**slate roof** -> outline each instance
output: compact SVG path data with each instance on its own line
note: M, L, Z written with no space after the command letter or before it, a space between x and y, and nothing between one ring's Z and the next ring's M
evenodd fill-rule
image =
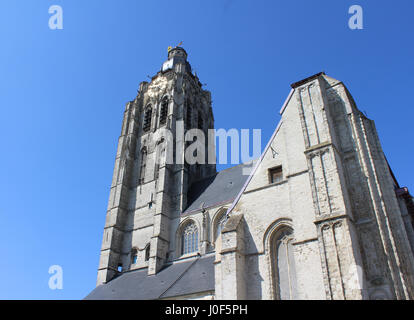
M215 290L214 269L215 254L209 254L204 256L178 261L166 266L155 275L148 276L148 270L147 268L125 272L105 284L100 285L93 290L89 295L84 298L87 300L145 300L160 299L211 291ZM253 168L251 161L250 163L242 164L220 171L214 175L194 183L189 190L188 197L188 207L182 214L186 214L200 209L202 204L204 208L211 207L230 202L234 200L242 189L249 176Z
M253 169L252 162L248 163L242 164L221 171L212 176L196 182L191 186L188 192L188 205L183 214L198 210L200 209L202 204L204 208L212 207L223 203L227 203L233 201L241 190L247 180L252 169Z
M144 300L161 299L181 295L185 295L209 291L214 291L214 266L213 264L215 257L214 253L204 256L182 261L178 261L165 267L155 275L147 276L148 269L147 268L124 273L107 283L98 286L84 299L88 300Z

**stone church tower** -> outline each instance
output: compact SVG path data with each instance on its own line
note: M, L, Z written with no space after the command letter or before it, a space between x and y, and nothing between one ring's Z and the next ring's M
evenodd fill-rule
M167 260L174 257L174 251L170 252L172 243L170 239L181 213L186 208L188 187L194 181L215 173L215 165L189 164L184 161L185 150L190 142L184 140L183 132L193 128L203 129L207 134L207 130L214 127L210 92L204 90L196 75L192 74L191 67L187 60L187 54L183 48L178 47L169 51L167 60L158 74L153 77L150 83L141 82L137 97L126 105L121 134L119 140L104 232L98 276L98 284L107 282L120 272L137 268L148 267L148 275L157 273Z
M210 159L215 140L207 130L215 128L210 93L205 91L187 60L187 54L183 48L177 47L168 52L168 59L150 83L141 82L137 97L127 104L117 151L99 263L97 286L85 299L414 299L414 202L407 188L400 187L383 153L374 123L361 113L343 83L321 73L292 84L292 89L280 112L281 120L259 159L218 172ZM191 135L193 127L205 132L206 141ZM197 158L197 162L188 163L184 158L188 152ZM192 150L193 141L199 141L202 149Z

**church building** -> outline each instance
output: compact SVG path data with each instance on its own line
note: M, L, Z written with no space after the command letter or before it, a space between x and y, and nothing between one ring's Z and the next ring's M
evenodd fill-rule
M188 163L185 154L190 142L176 132L198 129L203 131L210 145L214 145L215 138L208 134L215 127L210 92L205 90L187 60L187 53L181 46L169 50L167 60L150 82L141 82L136 99L127 103L118 144L100 255L96 288L85 299L316 299L329 300L390 299L414 299L414 201L407 188L399 185L383 152L374 123L359 111L351 95L343 83L322 72L292 84L290 93L280 111L281 119L259 159L217 172L215 164L209 161Z

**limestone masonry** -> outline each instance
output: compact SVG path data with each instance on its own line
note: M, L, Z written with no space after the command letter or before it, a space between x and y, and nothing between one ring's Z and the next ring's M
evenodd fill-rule
M187 54L183 48L177 47L169 51L167 60L150 82L141 82L137 97L126 105L110 193L98 270L97 286L85 299L414 299L414 202L407 189L399 186L383 153L374 123L358 110L352 97L342 82L320 73L291 85L292 89L280 112L281 120L260 158L252 163L242 164L217 173L214 164L190 164L184 161L185 151L189 143L176 133L177 126L184 125L184 130L198 128L206 132L215 127L210 93L204 89L187 60ZM164 161L171 149L175 160L172 164ZM165 129L171 130L174 139L165 138Z

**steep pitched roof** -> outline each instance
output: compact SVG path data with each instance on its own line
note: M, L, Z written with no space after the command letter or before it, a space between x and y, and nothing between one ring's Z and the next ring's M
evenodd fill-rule
M128 272L122 274L118 277L105 284L99 285L84 299L89 300L145 300L160 299L203 292L214 291L214 267L213 263L215 258L214 254L210 254L205 256L183 261L179 261L167 266L155 275L148 276L147 272L147 268Z
M246 189L254 175L261 163L265 155L268 151L270 147L272 142L275 138L283 122L281 119L261 155L255 163L254 167L251 171L240 191L235 198L230 207L227 211L225 215L229 215L235 207L239 201L242 195ZM312 80L316 79L320 77L324 77L327 75L323 72L321 72L300 81L291 84L292 90L291 90L280 111L281 116L282 115L290 101L296 88Z
M183 213L185 214L194 211L199 210L202 206L205 208L211 207L233 201L242 188L248 177L253 167L251 162L249 163L241 164L221 171L212 176L196 182L190 187L188 194L188 205L186 209Z

